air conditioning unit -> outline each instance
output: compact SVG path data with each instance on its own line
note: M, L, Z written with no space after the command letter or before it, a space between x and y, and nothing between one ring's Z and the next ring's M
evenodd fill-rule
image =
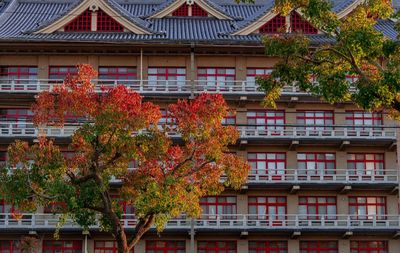
M186 0L186 4L189 5L193 5L194 4L194 0Z

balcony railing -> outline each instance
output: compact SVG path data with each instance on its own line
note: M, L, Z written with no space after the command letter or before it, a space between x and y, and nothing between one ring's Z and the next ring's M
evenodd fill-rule
M400 217L397 215L372 215L364 216L363 219L353 215L331 215L327 216L305 215L284 215L272 218L264 217L260 215L242 214L231 214L227 215L204 215L200 218L194 220L195 224L195 229L210 229L233 230L278 230L282 229L293 230L307 230L311 229L320 230L356 230L358 229L375 231L382 230L396 230L400 229ZM16 219L12 214L4 213L0 215L0 229L49 229L56 228L59 219L59 215L49 214L29 214L31 213L22 214L22 218ZM166 224L166 229L190 229L190 219L183 216L179 218L172 219ZM133 215L127 215L121 220L126 228L134 228L138 222ZM67 220L63 228L72 229L70 228L80 229L80 226L76 224L71 220ZM100 226L97 225L90 227L97 230Z
M258 86L254 82L240 81L213 81L193 80L175 81L161 80L157 81L143 80L92 80L96 85L96 91L101 92L102 88L111 88L120 85L124 85L128 88L142 94L180 94L184 95L197 94L204 92L210 93L256 95L263 95L264 93L258 90ZM37 93L43 91L50 91L64 82L63 80L43 79L32 80L26 79L15 79L11 80L0 80L0 93ZM282 88L282 94L307 94L304 92L300 91L298 87L292 86L287 86Z
M386 139L396 140L396 128L388 126L375 128L371 127L367 128L358 126L333 126L328 129L308 129L303 126L289 125L277 128L273 126L268 126L271 128L261 128L258 126L242 125L238 125L237 128L240 133L240 138L248 140L271 139L277 140L278 139L328 139L369 139L373 140L380 139ZM74 124L66 125L62 128L49 127L38 129L30 122L14 122L0 121L0 135L6 137L33 137L38 136L39 132L51 137L70 137L79 126L79 124ZM171 131L167 134L172 137L180 137L177 133Z
M286 169L284 170L258 170L257 173L251 171L248 177L248 183L285 183L283 182L292 183L308 184L323 183L332 183L355 184L378 184L387 183L398 184L398 170L367 171L365 170L361 171L347 170L340 169L329 171L308 170L296 169Z

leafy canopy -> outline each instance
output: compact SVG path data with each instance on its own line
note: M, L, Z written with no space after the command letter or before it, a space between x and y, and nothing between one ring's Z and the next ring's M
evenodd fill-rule
M260 89L266 92L265 105L274 107L276 99L279 98L282 87L286 85L294 85L331 103L353 101L362 108L369 110L381 110L389 107L392 116L399 117L400 109L399 93L400 89L400 50L399 43L388 39L374 27L379 20L397 17L390 1L374 0L360 1L359 5L349 14L341 19L331 10L332 6L330 1L320 0L276 0L274 12L286 15L294 10L299 11L310 23L321 31L332 42L321 44L313 44L310 38L317 35L307 36L301 33L291 34L285 32L272 35L264 36L263 41L266 55L281 58L270 75L259 77L258 82ZM353 83L349 83L348 76L359 78Z

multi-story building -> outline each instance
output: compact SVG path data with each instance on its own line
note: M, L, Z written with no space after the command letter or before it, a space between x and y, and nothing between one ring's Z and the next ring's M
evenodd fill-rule
M30 0L2 0L0 4L0 162L7 160L6 148L15 139L33 140L38 132L31 124L29 107L38 92L50 89L76 70L75 66L80 63L90 63L99 71L99 80L93 81L103 85L123 84L163 107L177 99L193 97L202 92L221 93L238 114L225 118L225 124L235 124L240 132L240 139L232 151L248 160L252 168L246 185L238 192L228 190L220 196L212 196L201 199L204 217L194 220L194 251L200 253L338 253L400 253L400 230L396 133L395 123L389 120L385 112L373 113L364 112L351 103L329 104L291 87L284 88L276 110L263 108L260 104L264 93L257 91L256 75L268 75L277 59L264 57L261 38L286 27L288 32L302 32L308 35L314 45L332 41L302 18L300 13L294 12L285 17L272 13L273 0L258 0L253 4L237 4L230 0ZM41 241L39 253L105 253L116 252L115 241L95 227L85 234L79 226L67 222L61 231L60 241L55 241L52 236L57 220L47 206L34 214L25 214L21 220L14 219L7 204L0 204L0 253L17 252L15 241L22 235L36 235ZM134 249L135 253L174 252L191 252L191 221L181 218L170 221L160 236L151 230ZM332 0L333 8L340 18L346 17L362 0ZM75 127L72 123L61 129L47 129L47 135L54 138L61 145L66 144ZM375 26L390 39L397 39L393 20L380 20ZM124 223L129 231L135 224L131 207L127 206ZM166 115L162 122L169 122ZM357 78L349 76L349 82Z

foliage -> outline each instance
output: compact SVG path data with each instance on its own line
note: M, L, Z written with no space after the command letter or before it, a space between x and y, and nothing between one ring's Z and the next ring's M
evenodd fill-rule
M82 121L72 137L69 150L74 152L72 157L65 158L54 140L39 135L37 143L30 145L26 142L17 140L8 148L9 160L9 167L1 171L1 192L6 201L23 210L33 211L39 206L45 206L54 203L63 203L62 213L59 224L61 228L68 217L86 229L97 223L98 216L102 230L110 231L117 240L119 252L128 252L138 241L142 235L154 225L160 232L168 220L184 213L191 217L200 216L199 198L206 195L213 195L221 193L226 185L237 189L246 179L249 167L243 160L229 153L228 145L235 144L239 133L231 126L223 126L221 122L229 109L221 95L202 94L192 101L182 100L168 107L169 117L175 119L175 125L161 128L157 125L161 115L159 107L149 102L144 102L140 95L120 85L97 94L91 81L97 74L90 65L80 65L77 76L68 77L63 85L50 92L40 93L33 107L34 122L39 128L50 127L63 127L66 123L66 115L72 115ZM122 217L121 202L134 205L138 223L131 238L126 237L123 225L120 221ZM122 179L122 186L117 193L110 183L112 176ZM179 143L171 139L165 132L173 131L182 136ZM138 169L128 171L128 163L133 160L138 161ZM221 177L226 174L226 180L221 185ZM116 193L119 198L112 198Z
M22 236L20 240L17 243L17 247L21 253L33 253L37 252L37 250L40 244L40 240L34 237L30 236Z
M384 37L382 33L374 28L378 20L394 17L394 11L391 5L391 1L373 0L360 1L359 5L348 15L340 19L331 9L330 1L320 0L275 0L275 12L285 15L297 9L310 23L321 31L332 42L323 44L313 44L309 36L299 33L295 34L281 33L263 38L266 55L280 58L271 75L258 78L260 89L266 92L265 102L266 106L275 106L275 101L280 95L281 88L286 85L294 85L305 91L321 97L328 102L332 103L348 101L353 101L361 107L367 110L381 110L389 107L392 116L399 117L400 113L400 66L400 49L399 44ZM358 76L358 81L351 83L345 78L349 76Z

